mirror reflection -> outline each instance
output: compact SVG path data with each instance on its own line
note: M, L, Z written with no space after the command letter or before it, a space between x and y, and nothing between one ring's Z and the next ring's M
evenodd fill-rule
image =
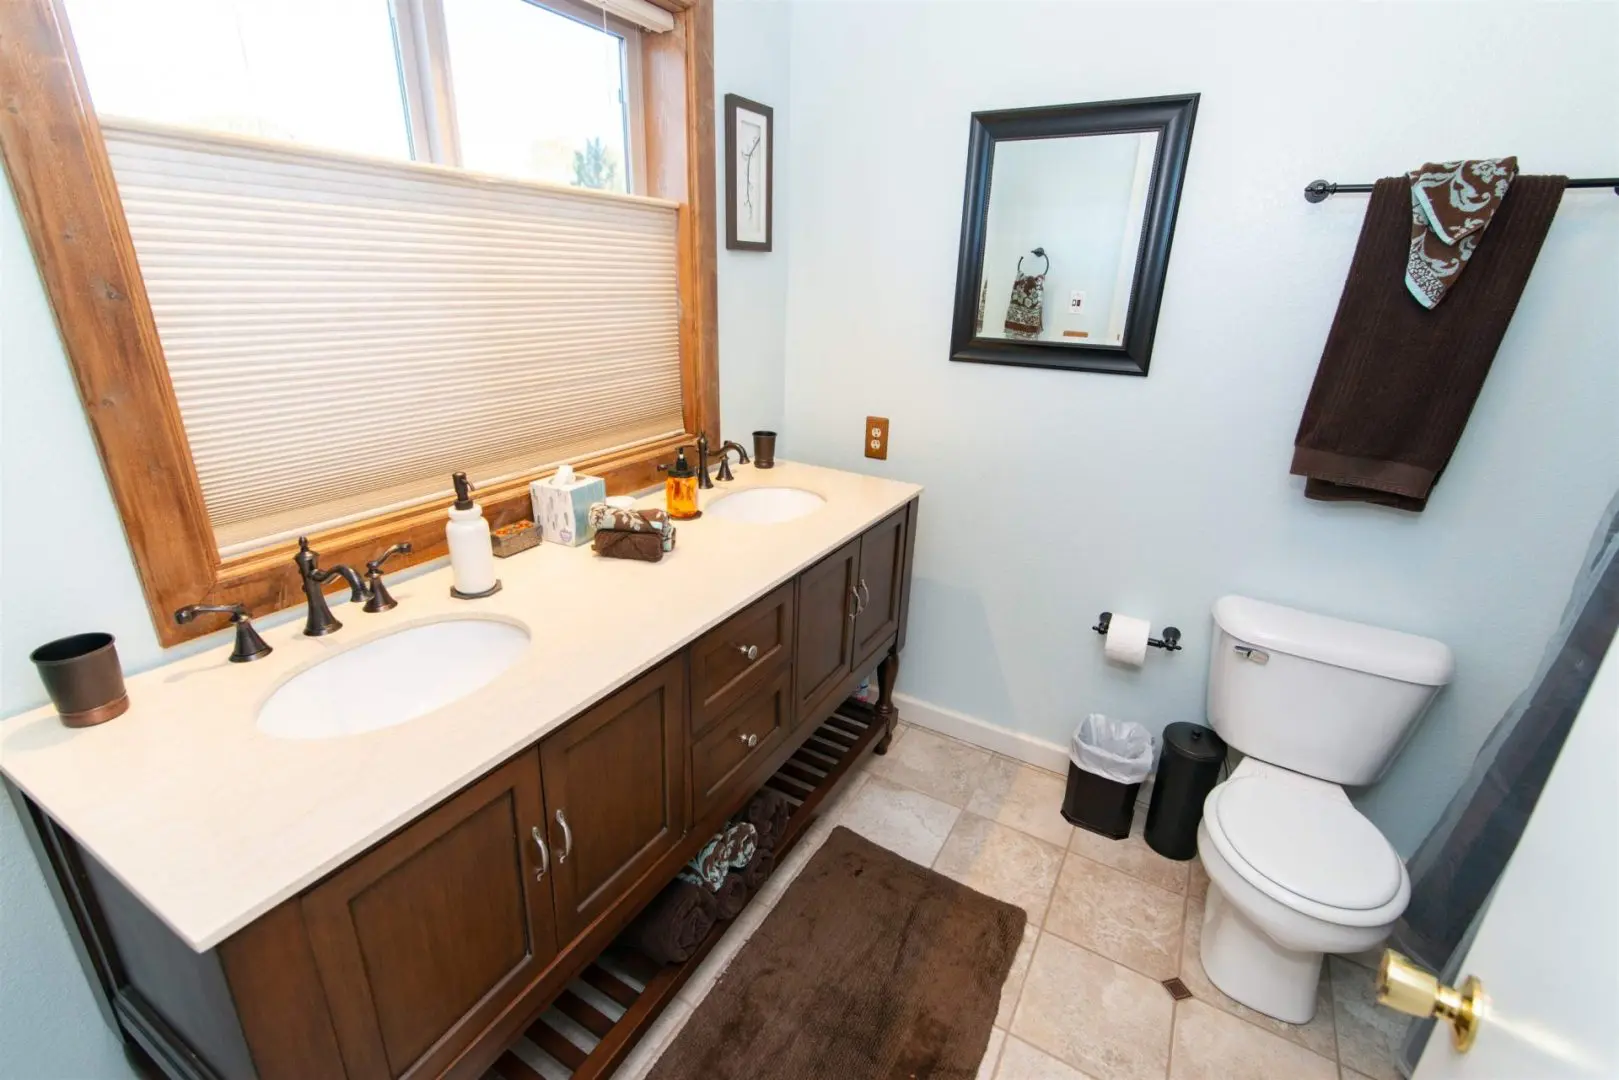
M1075 345L1122 345L1136 273L1159 136L1151 131L996 141L993 152L976 328L977 337L1051 342Z

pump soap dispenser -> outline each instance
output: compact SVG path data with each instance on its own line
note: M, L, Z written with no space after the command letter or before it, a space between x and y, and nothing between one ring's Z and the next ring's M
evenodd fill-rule
M701 516L698 499L698 481L696 472L689 463L685 455L685 447L677 449L677 459L672 466L659 465L659 470L666 470L666 508L670 517L679 520L691 520Z
M500 590L502 583L496 578L490 529L479 504L472 499L473 488L464 472L456 472L452 478L457 499L448 512L449 521L446 531L453 575L452 596L461 599L474 599L489 596Z

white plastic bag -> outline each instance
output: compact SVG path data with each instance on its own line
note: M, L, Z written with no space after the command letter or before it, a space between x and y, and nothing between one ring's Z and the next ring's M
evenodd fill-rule
M1145 780L1152 768L1155 758L1155 739L1148 730L1138 723L1092 713L1082 720L1073 734L1071 744L1071 760L1080 769L1119 783L1136 784Z

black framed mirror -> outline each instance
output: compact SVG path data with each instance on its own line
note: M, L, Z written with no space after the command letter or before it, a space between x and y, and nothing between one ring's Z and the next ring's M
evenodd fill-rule
M1148 369L1199 95L1184 95L974 113L972 117L951 346L951 360L1146 376Z

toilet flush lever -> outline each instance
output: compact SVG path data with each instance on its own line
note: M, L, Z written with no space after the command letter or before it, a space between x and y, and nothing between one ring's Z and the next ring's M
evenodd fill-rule
M1250 646L1238 645L1233 648L1238 655L1257 664L1264 665L1268 663L1270 656L1267 652Z

